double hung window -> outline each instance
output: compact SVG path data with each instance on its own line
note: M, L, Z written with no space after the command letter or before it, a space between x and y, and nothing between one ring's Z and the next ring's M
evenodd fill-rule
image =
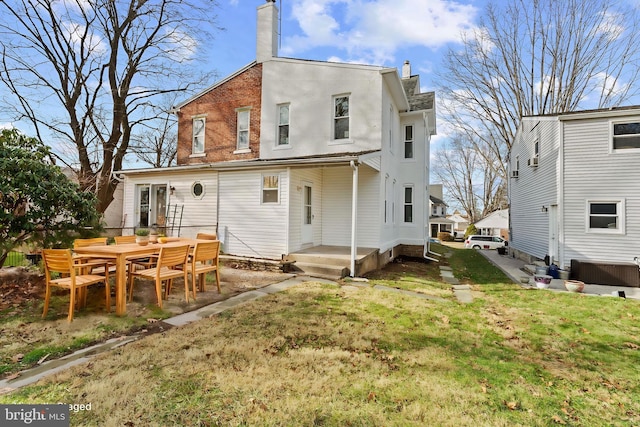
M342 95L334 98L334 139L336 140L349 138L350 119L349 112L349 95Z
M197 117L193 119L192 124L193 133L192 138L192 154L200 154L204 153L205 126L205 117Z
M404 223L413 223L413 203L414 205L413 196L413 186L405 186L404 191Z
M404 159L412 159L414 156L414 152L413 148L414 148L413 126L410 125L405 126L404 145Z
M250 110L245 108L237 110L237 150L245 150L249 149L249 132L250 114Z
M278 127L277 146L284 146L289 145L289 135L290 113L290 104L284 104L278 106Z

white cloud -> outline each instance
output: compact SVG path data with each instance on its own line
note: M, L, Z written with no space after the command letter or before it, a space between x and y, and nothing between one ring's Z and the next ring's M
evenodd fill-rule
M446 0L293 0L292 15L302 31L302 35L287 37L286 27L284 33L282 53L286 55L294 55L318 47L328 47L345 50L350 57L369 57L369 62L382 63L393 59L396 50L410 46L436 49L448 43L459 41L462 33L473 28L478 9L474 6Z

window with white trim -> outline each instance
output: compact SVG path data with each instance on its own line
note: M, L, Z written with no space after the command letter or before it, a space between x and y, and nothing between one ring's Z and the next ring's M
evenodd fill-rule
M612 150L636 149L640 149L640 122L626 122L624 123L612 123Z
M414 155L413 148L414 148L413 139L413 125L405 125L404 140L404 159L413 159Z
M204 153L205 126L206 124L204 117L197 117L192 119L192 133L193 131L192 140L192 154L200 154Z
M587 200L586 207L587 212L586 219L587 231L595 233L604 233L623 234L625 231L625 200Z
M349 139L350 122L349 109L349 95L334 96L334 112L333 116L334 138L335 140L344 139Z
M413 223L413 203L414 205L413 196L413 186L404 186L404 223Z
M262 175L262 203L279 203L279 175Z
M249 149L249 133L250 113L250 109L245 108L236 110L237 112L237 150L244 150Z
M290 104L283 104L278 106L278 131L277 144L278 146L289 145L289 135L290 113Z

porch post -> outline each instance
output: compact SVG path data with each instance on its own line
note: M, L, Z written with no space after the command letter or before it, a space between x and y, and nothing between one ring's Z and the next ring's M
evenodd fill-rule
M351 160L350 165L353 171L352 178L352 219L351 242L350 271L350 276L355 278L355 269L357 250L357 215L358 193L358 163Z

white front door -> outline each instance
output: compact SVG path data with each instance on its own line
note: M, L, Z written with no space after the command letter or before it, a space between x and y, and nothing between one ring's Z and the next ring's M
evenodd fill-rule
M313 192L312 184L308 182L303 183L302 212L301 239L301 243L304 244L313 243L313 220L314 218L312 202Z

